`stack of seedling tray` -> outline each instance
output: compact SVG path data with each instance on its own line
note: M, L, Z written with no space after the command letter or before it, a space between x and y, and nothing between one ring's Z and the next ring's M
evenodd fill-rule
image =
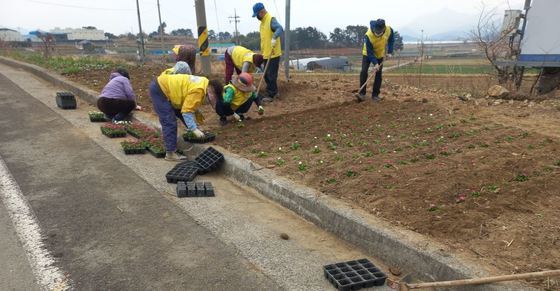
M212 184L209 182L185 182L181 181L177 183L177 197L183 198L184 197L211 197L215 196L214 190Z
M198 173L202 175L208 173L217 169L222 165L224 161L224 157L222 153L218 152L217 150L212 147L209 147L204 151L198 156L197 156L195 160L197 164L199 169Z
M178 164L166 174L166 178L168 183L177 183L181 181L184 182L189 182L193 180L196 176L199 170L197 163L193 161L187 161Z
M355 290L377 286L383 286L388 276L384 273L367 259L359 259L361 260L356 260L333 264L324 266L324 276L339 290Z
M192 143L198 143L202 144L203 143L207 143L215 140L216 136L214 133L208 132L204 132L205 136L204 138L196 138L192 132L191 131L189 131L182 135L184 136L183 137L184 141Z
M70 92L57 92L56 95L56 102L58 107L62 109L76 109L77 105L77 103L74 94Z

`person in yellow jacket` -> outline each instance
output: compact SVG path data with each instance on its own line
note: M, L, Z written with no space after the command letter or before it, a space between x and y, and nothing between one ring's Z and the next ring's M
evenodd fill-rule
M362 66L360 76L360 88L363 88L356 96L359 101L365 101L366 86L362 87L366 82L368 78L368 71L371 63L374 65L375 77L372 93L372 100L375 102L381 101L379 96L382 82L382 77L383 61L386 56L390 57L392 55L394 46L394 36L392 28L386 25L383 19L370 21L370 26L364 37L362 52Z
M264 108L262 107L260 98L256 94L256 89L254 85L252 76L248 73L245 72L233 77L232 81L224 87L222 98L218 98L215 108L216 113L220 116L220 124L223 126L227 124L227 116L233 116L238 121L243 121L245 118L244 114L248 112L254 102L258 107L258 111L259 115L264 114Z
M172 49L173 55L175 56L176 62L186 62L188 65L188 74L193 74L195 71L196 49L193 45L185 44L181 45L175 45Z
M197 138L203 138L204 134L198 126L197 122L203 122L203 117L199 110L200 106L207 100L214 104L218 96L220 96L223 88L220 81L214 80L210 81L204 77L182 74L171 74L164 72L151 82L149 90L155 112L158 114L166 150L166 154L165 159L171 161L185 160L186 157L177 153L177 118L181 119L190 131L192 131Z
M225 84L228 84L232 79L234 69L238 75L244 72L245 73L254 73L256 70L256 68L260 68L264 60L263 56L252 51L242 46L232 46L228 48L224 54L225 68Z
M281 37L284 32L283 28L271 14L267 12L263 4L259 2L253 6L253 17L257 17L260 21L260 49L265 61L265 66L269 62L267 70L264 77L267 85L266 91L268 96L263 99L265 101L270 102L274 100L274 98L278 96L278 91L277 80L280 61L280 58L282 54L281 43Z

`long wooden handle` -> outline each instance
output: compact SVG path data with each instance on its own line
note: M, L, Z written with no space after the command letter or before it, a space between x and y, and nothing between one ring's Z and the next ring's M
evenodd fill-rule
M358 92L362 91L365 86L376 76L377 72L378 71L374 71L373 73L360 88L358 91ZM379 65L380 69L383 64L383 62L379 63L380 67Z
M546 277L551 277L560 276L560 270L553 270L549 271L536 272L519 274L497 276L481 278L468 279L448 281L434 282L423 283L407 284L404 290L411 289L415 289L435 287L446 287L457 286L474 285L516 280L534 279Z
M262 83L263 79L264 79L270 62L272 54L272 50L271 53L268 58L264 69L262 78L260 80L256 90L256 94L260 94L259 93Z

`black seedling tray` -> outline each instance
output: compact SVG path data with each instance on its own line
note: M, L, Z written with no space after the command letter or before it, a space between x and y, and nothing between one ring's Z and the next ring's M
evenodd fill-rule
M151 147L149 147L147 148L150 153L151 154L156 158L164 158L166 154L164 150L164 152L157 152L153 151Z
M323 266L325 277L339 290L356 290L376 286L380 286L384 285L387 278L387 275L382 272L373 264L367 259L356 260Z
M102 134L110 138L117 138L124 137L126 136L126 132L113 132L109 133L102 130L101 129Z
M188 135L186 132L183 136L184 141L192 143L200 143L198 144L207 143L215 140L216 136L214 133L208 132L204 132L205 136L204 138L200 139L196 138L192 138L188 137Z
M136 139L140 139L143 138L134 131L132 131L128 129L126 129L126 132L133 137L138 138Z
M197 156L195 160L199 168L199 174L204 174L215 170L219 168L224 161L224 157L222 153L218 152L217 150L212 147L208 147L207 149Z
M141 154L145 154L145 148L143 149L123 149L125 154L128 155Z
M192 161L187 161L176 165L175 167L166 174L166 178L168 183L178 183L179 181L188 182L192 181L196 176L199 170L198 166L197 166L196 162Z
M104 117L96 117L90 116L89 118L91 122L105 122L110 121Z
M58 107L62 109L76 109L77 105L77 103L74 94L70 92L57 92L56 95L56 102Z
M179 181L177 184L177 197L211 197L215 196L214 190L212 184L209 182L187 182Z

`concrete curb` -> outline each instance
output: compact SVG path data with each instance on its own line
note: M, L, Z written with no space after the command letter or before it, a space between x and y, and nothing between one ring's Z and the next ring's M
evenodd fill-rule
M409 273L416 279L429 281L436 280L448 280L477 277L488 275L488 271L476 263L453 255L446 246L434 242L417 233L394 227L362 210L352 208L352 206L323 194L311 188L297 184L285 178L277 176L274 172L235 154L230 153L221 147L216 147L224 154L226 161L221 172L231 178L250 187L322 228L361 248L390 265L397 266L406 271L413 270ZM40 67L9 59L0 56L0 63L23 69L60 87L70 91L89 103L96 104L97 93L65 78ZM454 289L457 290L535 290L527 286L512 284L495 284ZM159 124L144 113L140 112L134 114L137 120L160 129ZM192 153L196 154L204 150L206 146L194 145Z

